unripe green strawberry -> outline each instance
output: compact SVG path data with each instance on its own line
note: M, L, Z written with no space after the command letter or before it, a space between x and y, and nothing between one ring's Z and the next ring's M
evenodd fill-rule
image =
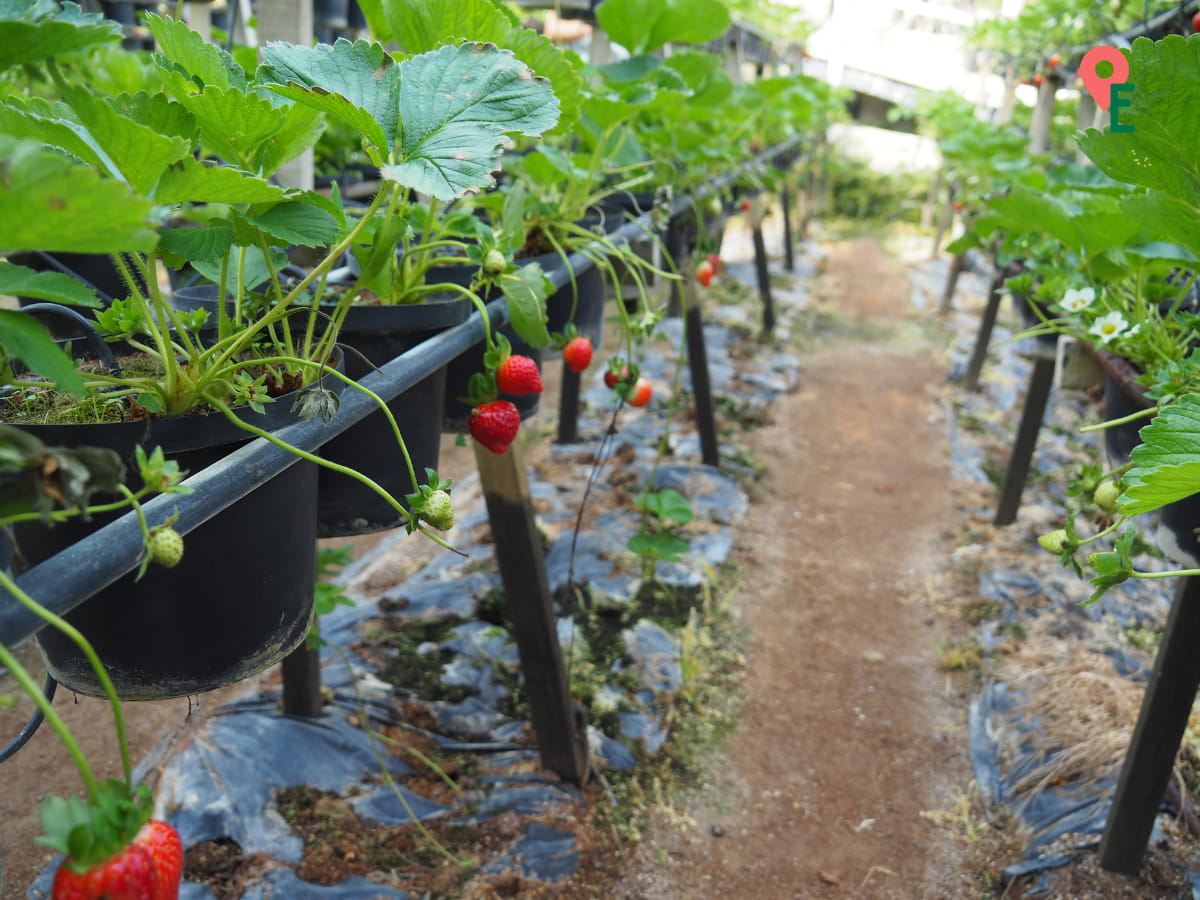
M1058 529L1058 530L1039 536L1037 540L1040 546L1051 553L1058 554L1065 552L1069 540L1069 536L1065 529Z
M490 277L498 276L506 271L508 267L508 263L503 253L498 250L493 248L488 250L484 255L482 263L483 270L486 275Z
M181 561L184 551L184 544L183 539L179 533L169 526L160 526L150 530L146 543L148 552L153 561L166 567L173 567Z
M1119 499L1122 494L1121 488L1114 482L1107 481L1100 484L1096 489L1093 495L1093 501L1100 509L1107 513L1114 514L1119 510Z
M449 530L454 525L454 511L452 501L448 493L441 489L432 491L425 499L422 517L429 525L438 530L443 531Z

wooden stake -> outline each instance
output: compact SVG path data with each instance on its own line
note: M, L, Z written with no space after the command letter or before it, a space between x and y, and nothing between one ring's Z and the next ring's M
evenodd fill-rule
M953 255L938 313L942 315L949 313L953 307L953 300L959 278L965 266L966 256L961 253Z
M753 228L753 242L755 253L755 262L757 281L763 304L763 334L769 338L775 325L775 314L767 264L767 257L761 223L756 223Z
M1003 272L997 272L989 286L988 299L983 312L975 345L964 379L964 387L969 391L977 391L980 374L987 355L991 336L997 317L1002 295L1001 291L1004 280Z
M1038 351L1033 358L1033 367L1029 386L1026 394L1024 408L1002 488L994 523L1001 526L1011 524L1015 519L1019 508L1053 380L1055 365L1055 354Z
M1121 774L1099 849L1099 862L1104 869L1128 875L1138 872L1185 731L1200 682L1200 654L1196 653L1196 639L1200 631L1200 577L1187 577L1178 585Z
M791 222L791 185L786 183L781 193L781 212L783 220L784 262L786 271L795 272L795 258Z
M720 457L705 337L703 329L702 302L696 286L691 260L687 259L681 269L687 309L685 321L688 358L696 416L697 428L701 444L702 460L705 464L717 467L720 463Z
M581 382L580 373L571 370L564 360L562 367L562 372L560 392L559 413L556 442L562 444L576 443L578 439L578 413Z
M505 454L495 454L473 441L490 522L495 555L500 569L508 611L520 657L524 684L543 765L566 780L579 785L586 781L588 757L582 710L571 699L556 623L540 539L536 525L520 443L514 443Z
M283 712L288 715L310 718L321 717L323 704L319 650L308 646L306 640L288 655L281 663L281 670L283 678Z

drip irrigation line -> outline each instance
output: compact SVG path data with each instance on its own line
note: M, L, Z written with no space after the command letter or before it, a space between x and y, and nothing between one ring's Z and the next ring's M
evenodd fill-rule
M15 738L7 745L0 749L0 765L8 760L27 744L44 721L44 715L39 707ZM43 694L48 701L53 701L58 683L51 675L47 674L43 688Z

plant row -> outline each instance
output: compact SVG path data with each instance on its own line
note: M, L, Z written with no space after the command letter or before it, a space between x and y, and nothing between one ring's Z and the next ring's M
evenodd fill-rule
M453 420L492 453L505 453L541 390L540 354L554 348L574 372L588 368L605 314L602 299L585 311L584 270L596 273L626 299L611 306L621 333L606 379L621 400L637 406L649 400L637 366L639 347L664 312L647 282L676 280L684 259L643 255L608 237L625 220L650 211L663 228L674 197L704 197L718 178L755 190L772 174L751 164L762 148L818 135L840 106L834 92L799 74L734 84L717 56L692 46L716 39L730 26L729 11L717 0L674 0L649 15L633 0L605 0L596 14L627 59L595 66L557 47L491 1L388 0L367 9L371 40L226 51L168 16L145 16L157 50L148 55L119 48L120 27L65 1L0 9L0 293L23 298L24 309L0 309L0 491L16 569L47 559L103 522L133 509L143 541L140 570L60 619L0 571L0 586L47 623L39 637L52 674L72 688L111 700L125 777L101 784L61 719L8 647L0 646L0 661L37 705L77 763L86 796L46 801L47 841L67 855L54 884L56 896L136 896L110 879L131 877L156 899L177 896L179 839L150 820L149 792L134 785L119 700L178 696L246 677L301 643L312 626L316 537L406 525L443 543L454 518L449 484L435 472L442 419ZM270 495L253 513L239 501L200 529L146 519L142 503L155 494L220 489L182 481L256 435L304 460L262 486ZM460 359L461 383L432 370L433 429L409 419L415 395L388 404L360 382L434 333L464 321L473 309L482 313L484 341ZM348 153L339 170L364 162L375 182L367 190L318 192L279 184L287 163L319 146ZM335 422L346 391L369 395L379 410L317 453L291 444L277 430L299 420ZM65 254L106 255L117 278L103 289L63 272ZM264 654L241 648L224 657L213 648L257 617L275 623ZM122 640L164 614L182 639L156 647ZM721 215L729 190L689 209L700 223ZM485 303L503 297L509 326L493 331ZM184 666L186 680L142 675L151 665ZM588 263L555 282L547 275L573 254ZM320 506L329 484L342 488L341 499ZM203 602L185 612L181 584Z

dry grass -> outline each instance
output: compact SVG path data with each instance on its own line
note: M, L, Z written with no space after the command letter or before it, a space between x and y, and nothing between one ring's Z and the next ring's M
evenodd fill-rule
M1107 657L1077 644L1033 639L1003 663L1001 676L1027 699L1013 712L1038 721L1039 727L1031 737L1038 749L1054 751L1052 757L1016 784L1019 793L1032 795L1050 786L1068 783L1084 783L1113 775L1124 757L1139 712L1144 686L1117 675Z

